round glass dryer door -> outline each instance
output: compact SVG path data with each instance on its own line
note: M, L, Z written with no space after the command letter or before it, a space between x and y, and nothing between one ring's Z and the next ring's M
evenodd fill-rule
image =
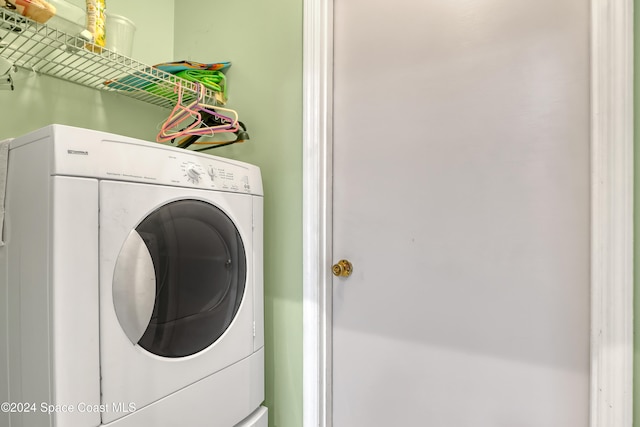
M246 273L246 255L239 232L229 217L218 208L206 202L195 200L181 200L162 206L145 218L129 235L122 248L115 266L113 285L113 302L118 320L129 339L153 354L174 358L192 355L210 346L222 335L232 322L240 306L245 289Z

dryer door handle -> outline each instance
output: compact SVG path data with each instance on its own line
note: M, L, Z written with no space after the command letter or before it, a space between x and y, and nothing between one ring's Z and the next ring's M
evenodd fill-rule
M114 307L118 320L126 335L133 344L137 344L147 328L152 315L156 297L156 277L152 258L144 241L135 229L133 230L126 239L116 262L113 279L112 295Z

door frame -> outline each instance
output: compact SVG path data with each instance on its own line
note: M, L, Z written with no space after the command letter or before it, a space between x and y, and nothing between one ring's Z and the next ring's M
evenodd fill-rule
M590 427L631 427L633 416L633 200L633 37L633 0L591 0L591 95L591 317L591 336ZM304 0L303 31L303 427L332 427L332 278L330 272L332 261L332 180L333 14L333 0Z

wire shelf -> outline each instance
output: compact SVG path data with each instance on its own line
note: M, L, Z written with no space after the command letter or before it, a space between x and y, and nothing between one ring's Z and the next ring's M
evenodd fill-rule
M17 66L92 88L102 90L120 93L126 96L166 108L171 108L176 104L177 96L174 90L180 81L183 91L183 101L188 102L198 97L196 84L112 51L102 48L95 52L89 50L84 46L93 46L80 37L72 36L63 32L31 20L8 10L0 8L0 57L5 58ZM206 88L205 98L209 101L215 99L214 93Z

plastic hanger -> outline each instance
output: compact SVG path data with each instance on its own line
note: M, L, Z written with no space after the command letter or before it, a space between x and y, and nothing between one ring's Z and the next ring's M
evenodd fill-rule
M167 120L163 123L162 128L156 139L160 142L166 142L182 136L212 136L218 133L239 131L238 122L238 115L236 111L231 109L211 105L204 103L205 87L196 82L197 96L195 101L188 106L182 106L182 101L183 97L179 95L178 103ZM186 120L186 118L192 118L196 120L184 129L178 130L171 130ZM220 114L217 110L223 110L231 113L233 117ZM204 121L201 113L205 113L211 120ZM182 87L179 84L177 89Z
M235 139L228 141L197 141L202 136L189 136L182 140L178 146L178 147L187 149L186 148L192 145L208 145L207 147L199 148L192 151L203 151L207 150L221 147L226 146L237 143L241 143L245 141L250 139L249 135L244 124L239 121L239 130L235 132Z
M250 138L243 123L239 121L237 111L219 106L212 106L204 102L204 92L200 91L198 93L199 104L197 108L202 114L202 119L206 127L196 130L188 132L189 136L181 140L177 146L181 148L186 148L194 144L199 145L206 145L210 146L194 151L201 151L242 142ZM214 133L231 132L235 134L235 139L223 141L197 141L203 136L212 136ZM229 111L233 115L233 119L229 117L219 114L217 110ZM233 127L228 126L233 123ZM223 126L226 122L227 126Z
M183 89L180 81L178 81L174 90L177 94L178 98L176 104L169 114L167 118L163 123L159 132L156 138L157 142L167 142L173 140L183 132L196 128L202 123L202 117L200 113L193 108L197 105L198 99L188 106L183 105ZM192 123L184 129L179 131L170 131L188 119L195 119Z
M229 132L234 132L238 130L238 115L236 111L216 105L210 105L205 102L205 93L206 89L201 83L196 83L197 86L198 102L195 107L197 111L203 111L212 116L219 118L223 124L212 126L208 126L202 129L203 133L207 128L210 130L225 130ZM233 118L220 114L219 111L230 112ZM225 126L225 122L228 124Z

